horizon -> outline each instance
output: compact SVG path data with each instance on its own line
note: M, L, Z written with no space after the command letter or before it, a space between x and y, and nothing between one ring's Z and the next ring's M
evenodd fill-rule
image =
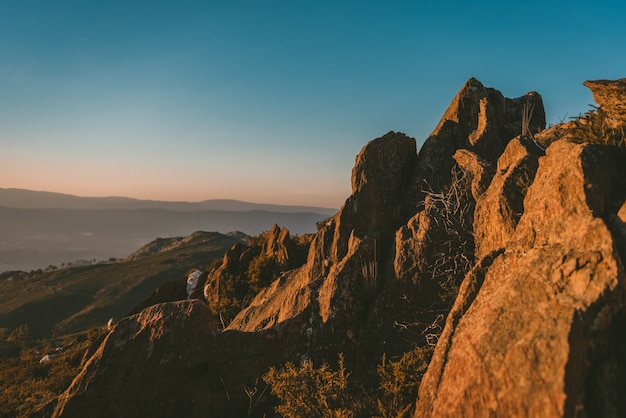
M8 187L10 188L0 187L0 191L5 190L9 190L22 191L32 193L48 193L75 198L98 199L125 199L142 201L147 202L180 203L188 203L192 204L208 202L233 202L257 205L274 206L287 206L315 208L333 210L338 210L340 207L331 207L312 205L297 205L281 204L270 202L249 201L237 199L232 199L212 198L196 200L171 200L149 199L141 199L130 196L114 195L79 195L67 193L44 190L37 190Z
M619 54L626 31L621 21L626 12L626 4L615 1L598 3L580 0L566 4L534 1L512 4L490 1L421 4L408 1L388 3L368 2L237 2L113 1L102 3L30 1L0 3L0 45L4 55L0 69L0 142L3 152L0 167L0 187L46 191L88 197L128 197L133 199L190 202L221 199L284 205L340 207L351 192L350 176L356 155L367 142L393 130L415 138L419 149L465 81L472 77L512 98L535 90L542 96L549 125L585 113L594 100L582 83L589 79L615 79L625 77L626 55Z

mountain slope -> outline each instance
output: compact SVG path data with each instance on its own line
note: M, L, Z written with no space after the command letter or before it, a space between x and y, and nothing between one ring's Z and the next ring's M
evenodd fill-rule
M61 335L103 325L112 317L118 320L127 314L137 305L149 297L154 289L166 282L184 277L190 268L202 268L211 264L214 259L222 256L227 249L242 239L240 235L225 235L213 232L196 232L186 239L173 239L179 243L163 250L149 252L141 257L135 257L127 261L119 261L87 266L66 268L38 273L11 272L0 275L0 327L13 328L26 323L36 337L49 337L52 333Z
M162 209L29 209L0 207L0 271L37 269L81 259L86 260L124 257L156 237L183 236L198 230L222 232L241 231L250 235L256 235L271 228L276 223L284 225L296 234L315 231L315 223L327 216L323 213L303 212L234 211L210 210L180 212Z

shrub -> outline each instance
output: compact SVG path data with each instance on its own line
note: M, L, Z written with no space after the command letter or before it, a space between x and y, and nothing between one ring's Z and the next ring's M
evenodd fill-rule
M378 384L377 389L366 394L365 389L355 390L355 385L349 381L350 373L346 372L343 355L338 354L338 371L332 371L326 362L316 369L310 360L305 360L298 368L292 363L288 363L279 371L272 367L262 378L279 400L276 412L287 417L339 417L376 416L384 418L398 418L410 416L416 399L419 386L435 347L424 346L405 353L396 361L388 361L385 354L376 370Z
M474 205L471 193L471 178L467 172L455 166L451 172L451 184L442 190L424 190L426 197L423 202L424 213L431 218L438 231L435 238L429 238L431 245L429 249L433 258L426 270L431 276L431 280L439 285L439 298L444 305L451 306L457 295L461 280L474 264L474 252L473 219Z
M387 360L384 354L381 363L377 369L377 373L380 380L378 395L376 402L377 411L382 418L401 417L409 416L415 403L419 386L432 356L434 350L433 346L428 345L424 347L420 347L408 352L404 353L400 359L395 362Z
M292 363L287 363L283 371L278 371L273 367L263 376L263 380L271 387L271 392L280 399L280 403L276 408L276 412L287 417L354 417L356 406L355 400L348 391L348 378L350 374L346 372L343 355L339 354L338 371L332 371L327 363L322 364L319 368L315 368L310 360L305 360L298 368Z
M262 288L267 286L276 278L275 271L277 266L274 258L269 257L264 254L260 254L252 259L248 267L246 274L250 288L256 293Z
M605 145L626 146L626 139L623 126L615 126L609 122L609 115L600 108L592 107L592 109L575 119L565 132L571 134L576 139L580 141L596 144Z

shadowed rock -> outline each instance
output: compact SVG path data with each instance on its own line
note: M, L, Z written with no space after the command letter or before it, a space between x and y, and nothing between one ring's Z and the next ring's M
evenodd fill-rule
M206 379L207 358L206 351L215 337L217 330L216 323L205 304L198 300L192 300L153 305L136 315L125 318L117 324L69 387L61 396L54 416L75 417L100 417L109 416L124 417L147 416L202 416L215 410L209 389L210 382Z
M424 181L431 186L448 184L454 161L452 157L457 149L468 149L487 162L494 164L502 153L509 140L521 134L522 112L525 105L533 109L529 124L529 131L533 133L540 131L545 127L545 115L541 96L535 92L531 92L521 97L513 99L506 98L497 90L485 87L476 79L470 78L452 101L438 124L420 150L418 161L418 178Z

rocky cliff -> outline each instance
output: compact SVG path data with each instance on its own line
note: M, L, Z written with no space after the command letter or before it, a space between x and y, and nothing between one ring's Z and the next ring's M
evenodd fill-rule
M172 411L193 416L245 416L272 412L273 400L261 392L259 378L269 367L309 359L332 362L341 351L357 382L365 382L384 354L392 358L417 347L436 346L435 353L422 382L414 411L416 416L584 416L600 411L608 417L626 414L623 398L626 345L624 329L624 270L622 262L626 247L626 149L591 140L588 128L580 139L578 126L571 124L546 129L541 96L534 92L513 100L471 78L461 89L418 154L414 138L393 131L366 144L357 157L352 174L352 193L338 213L321 224L309 247L306 262L293 264L293 248L288 232L277 227L268 234L259 254L274 257L280 267L277 279L263 288L220 333L208 309L200 300L153 305L117 325L60 400L56 416L131 416L146 393L158 393L166 398L144 409L157 415ZM234 246L207 279L203 292L210 308L220 301L220 285L249 262L246 246ZM624 97L611 82L594 83L594 97L609 97L612 105L603 105L614 134L619 99ZM168 380L158 364L165 364L172 378Z
M458 416L625 416L626 403L621 395L625 389L626 344L624 314L624 228L623 209L626 196L626 148L606 145L602 130L595 131L597 144L589 142L588 132L571 127L554 129L563 137L555 136L542 157L535 146L522 146L517 139L512 141L498 161L496 173L488 188L478 199L475 220L478 264L464 280L420 389L415 416L425 417ZM586 82L613 127L620 120L626 97L624 80Z

